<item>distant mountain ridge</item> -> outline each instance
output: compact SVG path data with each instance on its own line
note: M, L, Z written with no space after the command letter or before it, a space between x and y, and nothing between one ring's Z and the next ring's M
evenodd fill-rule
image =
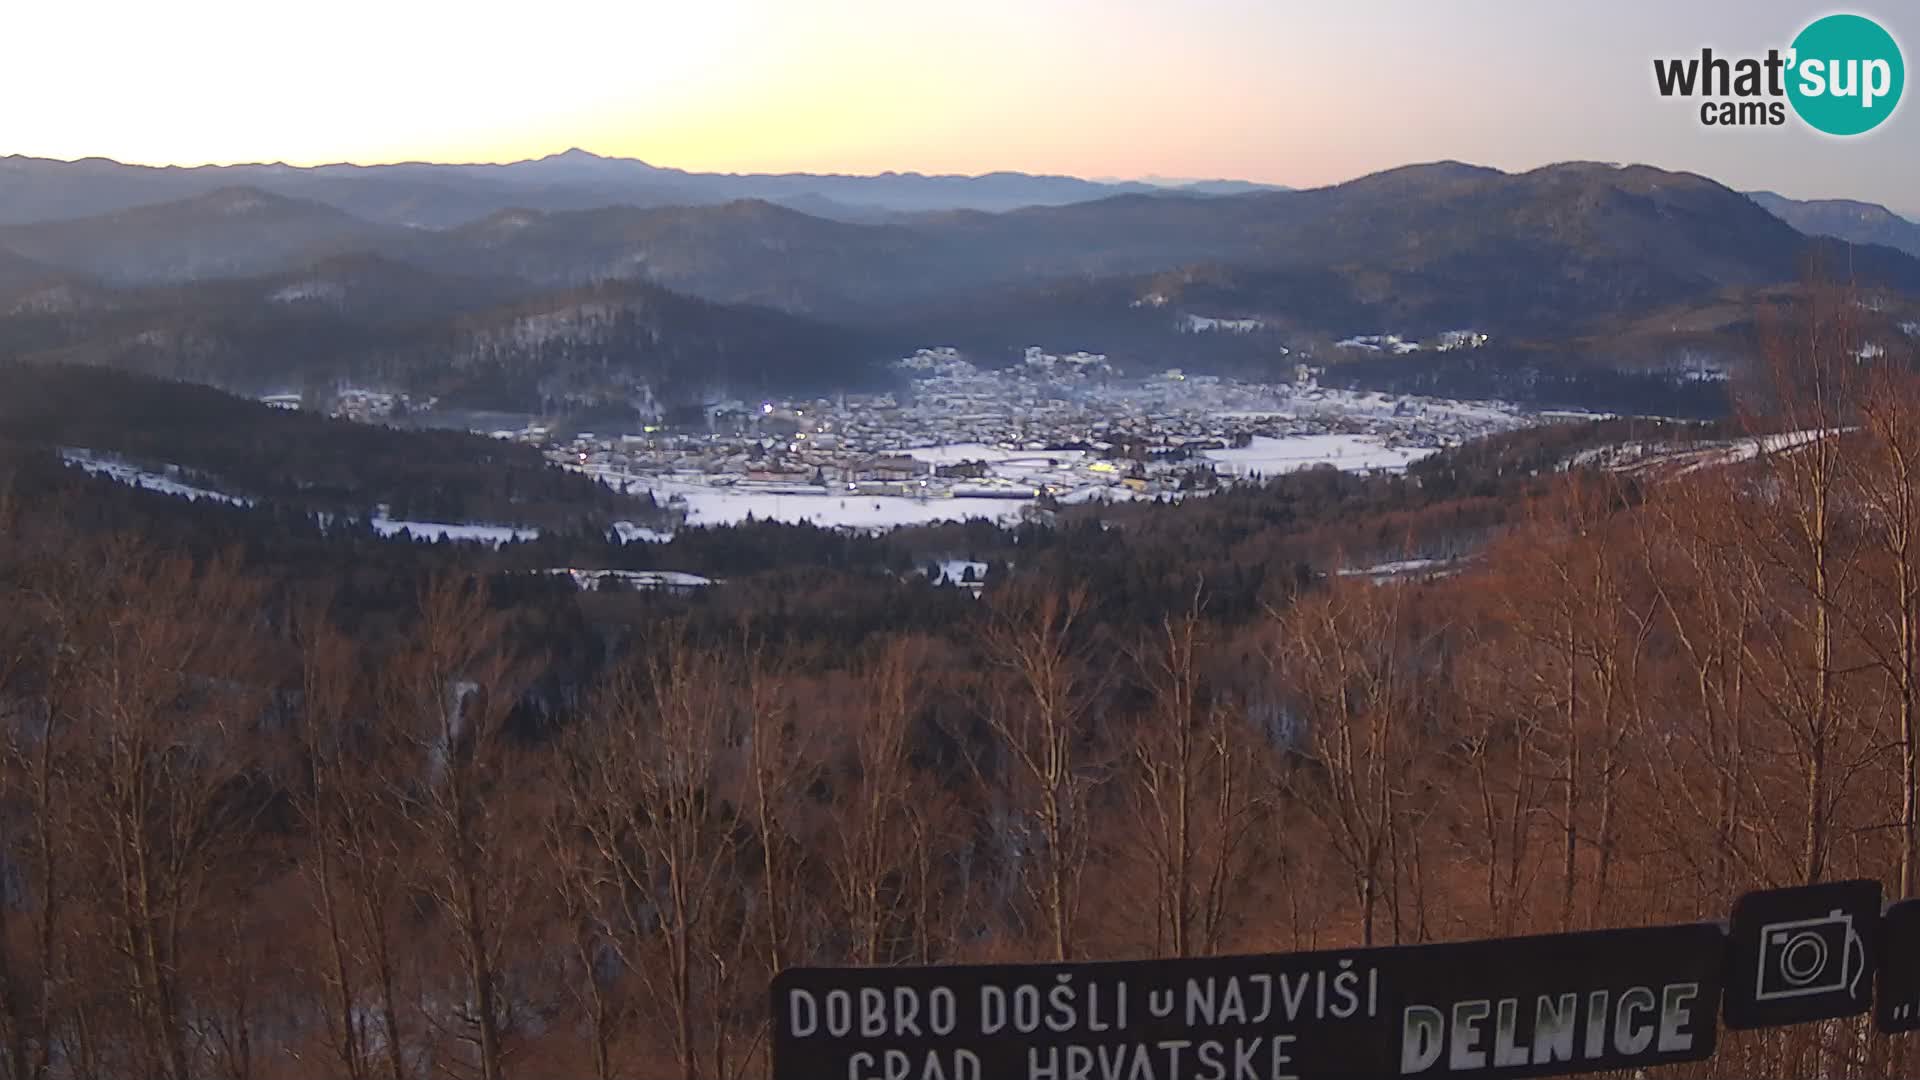
M75 220L0 227L0 246L38 262L116 282L183 281L271 272L293 261L363 249L374 244L381 228L323 202L281 195L253 187L221 187L173 203L144 205Z
M492 402L615 394L637 379L665 398L732 383L761 390L863 383L894 350L949 343L992 358L1032 345L1113 352L1125 362L1202 368L1223 356L1255 367L1356 334L1390 332L1422 338L1465 327L1549 353L1570 341L1606 362L1629 362L1622 335L1632 336L1634 362L1660 363L1693 347L1738 352L1755 297L1802 282L1815 266L1895 297L1886 310L1914 319L1904 298L1920 297L1920 258L1891 246L1808 235L1754 199L1706 177L1643 166L1570 161L1517 174L1448 160L1398 168L1323 188L1196 196L1137 190L1056 205L883 214L862 223L809 213L760 197L694 205L546 208L527 198L442 230L375 222L320 199L233 186L85 218L0 227L0 353L107 363L237 385L346 368L433 392ZM655 169L640 163L564 155L540 165L558 184ZM1195 321L1240 320L1259 329L1231 336L1190 332ZM412 184L406 165L387 177Z
M185 167L135 166L95 157L72 162L16 156L0 158L0 226L97 216L141 205L177 201L222 188L246 186L286 197L322 202L374 223L435 228L453 227L511 207L560 212L617 205L643 207L709 205L750 198L776 202L826 216L865 221L888 215L957 209L1000 211L1031 205L1056 205L1128 193L1182 194L1197 197L1271 188L1242 181L1207 181L1167 187L1141 182L1102 183L1067 176L1001 172L972 176L885 172L877 175L698 173L574 149L540 158L504 164L407 163L369 166L342 164L302 167L274 164Z
M1176 324L1180 314L1251 320L1310 341L1315 333L1343 337L1364 326L1421 336L1469 326L1507 340L1549 342L1609 334L1663 313L1718 306L1750 317L1748 301L1758 290L1796 285L1816 266L1850 268L1861 286L1920 296L1920 260L1892 248L1866 244L1844 251L1832 240L1806 236L1738 192L1705 177L1647 167L1570 162L1514 174L1452 161L1398 168L1327 188L1205 201L1116 199L994 216L960 215L950 227L975 234L975 242L1027 243L1034 252L1072 252L1081 269L1047 291L1003 291L990 319L972 321L1049 332L1082 348L1109 349L1153 327ZM939 339L977 345L984 335L953 319ZM1155 249L1169 256L1163 268L1141 274ZM1161 356L1178 347L1170 335L1158 343ZM1682 318L1665 323L1677 336Z
M1754 201L1804 233L1833 237L1857 243L1877 244L1895 248L1920 258L1920 224L1899 215L1882 205L1845 199L1794 200L1770 191L1747 192Z

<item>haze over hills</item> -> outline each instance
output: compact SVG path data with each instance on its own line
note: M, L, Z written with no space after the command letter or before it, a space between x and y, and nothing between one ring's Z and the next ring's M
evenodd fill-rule
M260 273L282 268L292 261L374 247L380 229L326 203L278 195L252 187L224 187L177 202L142 206L78 220L0 227L0 246L37 261L118 283L192 280Z
M92 158L71 162L15 156L0 159L0 224L20 224L94 216L145 204L178 200L226 187L249 186L284 196L324 202L375 223L441 228L456 226L511 207L559 211L612 206L691 206L758 198L829 216L868 221L892 214L952 209L1004 210L1030 205L1062 204L1126 193L1226 194L1268 187L1239 181L1209 181L1165 186L1141 182L1095 182L1072 177L1003 172L972 176L884 173L876 176L694 173L575 149L538 159L502 164L328 165L302 168L278 164L155 168Z
M431 231L379 225L331 207L250 189L226 189L187 200L77 220L0 228L0 246L48 265L133 282L263 273L354 249L423 267L562 287L609 279L643 279L713 299L845 316L869 305L936 302L963 292L1050 280L1154 273L1193 263L1312 268L1335 276L1431 274L1488 295L1447 317L1502 321L1559 318L1659 294L1661 300L1720 286L1792 279L1808 246L1805 238L1745 197L1705 178L1647 168L1571 163L1514 174L1451 162L1400 168L1327 188L1203 198L1135 194L999 213L948 210L879 225L838 222L754 199L714 205L550 211L514 206L453 229ZM1520 293L1539 291L1539 272L1581 279L1572 309L1553 296L1533 316L1519 313L1494 280L1509 274ZM1866 271L1896 279L1912 271L1899 257L1868 252ZM1385 301L1388 289L1361 290Z
M1210 295L1217 314L1285 318L1336 331L1328 310L1366 311L1390 325L1414 319L1414 330L1470 324L1505 333L1547 333L1736 287L1797 280L1818 245L1736 192L1703 177L1648 168L1569 163L1515 175L1451 162L1397 169L1327 188L1203 201L1124 198L996 216L958 216L944 227L976 244L1022 246L1030 260L1054 251L1074 253L1062 273L1139 273L1161 258L1168 264L1211 263L1231 267L1244 287ZM1864 279L1904 289L1920 288L1920 263L1895 251L1863 250L1854 264ZM1273 276L1273 290L1252 284L1263 275Z
M1801 231L1809 234L1830 236L1858 243L1885 245L1920 257L1920 224L1899 215L1879 204L1843 199L1795 200L1767 191L1747 193L1759 204Z
M1558 363L1574 353L1616 364L1659 364L1685 350L1735 351L1754 295L1801 281L1816 263L1868 287L1920 295L1920 259L1890 247L1807 236L1757 201L1703 176L1575 161L1516 174L1451 161L1397 168L1327 188L1202 196L1128 192L1058 205L902 214L867 223L833 220L755 197L702 205L549 209L520 202L448 229L425 229L374 221L325 202L240 186L84 218L0 227L0 313L0 346L22 355L80 359L257 386L279 380L376 375L430 393L504 403L622 397L639 381L664 397L715 393L734 380L754 387L862 383L899 350L942 342L1009 359L1028 344L1107 351L1130 364L1273 370L1282 358L1353 334L1474 329L1530 349L1529 363ZM574 191L672 171L576 153L515 166L389 166L370 171L383 183L445 174L499 191L497 173L519 170L514 193ZM831 178L835 180L1024 187L1029 196L1059 178ZM50 275L66 277L57 301L20 299ZM1256 333L1191 333L1224 317Z
M0 321L0 355L112 366L260 393L296 390L348 379L395 387L456 404L561 409L622 401L653 386L695 396L769 386L842 386L891 349L878 347L859 332L767 308L702 300L639 281L612 281L560 290L537 290L521 282L443 274L368 255L348 255L265 276L80 294L61 307L23 307Z
M57 274L55 270L8 249L0 246L0 292L15 290L34 284Z
M478 268L547 285L572 285L608 279L645 279L716 300L769 304L797 311L844 310L943 276L952 281L956 267L940 267L945 245L929 232L896 225L855 225L817 217L760 200L741 200L713 206L651 208L616 207L547 213L515 208L446 232L392 234L389 250L397 257L440 268Z

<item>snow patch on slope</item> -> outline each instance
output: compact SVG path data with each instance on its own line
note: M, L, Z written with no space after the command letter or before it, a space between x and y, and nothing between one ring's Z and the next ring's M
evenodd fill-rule
M424 539L433 542L477 542L494 546L536 539L541 534L536 528L464 523L448 523L413 521L392 519L382 512L369 519L370 526L383 536L392 537L404 532L416 539Z
M269 299L277 303L318 302L337 303L345 299L346 288L336 281L312 280L288 285L270 294Z
M189 484L178 479L183 471L178 465L165 465L161 473L145 470L109 455L101 455L84 448L66 448L61 451L63 462L69 466L81 469L90 475L101 476L132 487L196 501L203 499L238 506L252 506L252 500Z

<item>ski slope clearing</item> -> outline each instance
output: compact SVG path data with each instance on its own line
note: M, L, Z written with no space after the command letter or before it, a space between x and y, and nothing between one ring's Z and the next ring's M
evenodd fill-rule
M1702 469L1722 467L1752 460L1764 454L1795 453L1824 439L1844 434L1848 429L1801 430L1728 440L1713 440L1687 444L1667 442L1630 442L1593 448L1574 455L1568 462L1569 467L1593 467L1620 474L1661 479L1677 477Z
M100 455L83 448L68 448L61 451L63 462L69 466L81 469L90 475L103 476L120 483L158 493L196 501L205 500L239 506L252 506L252 500L182 482L177 477L180 473L179 466L167 465L164 472L148 471L110 456Z

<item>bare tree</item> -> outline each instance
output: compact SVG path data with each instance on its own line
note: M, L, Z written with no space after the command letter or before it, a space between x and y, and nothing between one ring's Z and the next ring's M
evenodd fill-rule
M1298 601L1280 617L1270 662L1275 673L1302 710L1304 759L1280 770L1282 788L1320 822L1334 851L1349 874L1362 915L1362 944L1373 945L1383 884L1391 880L1386 866L1418 744L1419 683L1402 637L1403 588L1343 583Z
M0 848L20 873L21 902L0 904L0 1037L4 1037L4 1074L11 1080L37 1080L48 1075L54 1046L62 1031L58 1013L78 1010L62 991L69 967L61 943L67 931L70 891L78 885L77 855L69 840L74 829L74 779L78 750L72 743L78 681L85 677L76 635L92 611L96 574L79 560L43 557L15 541L13 505L4 482L0 482L0 741L0 806L16 808L0 819Z
M1453 759L1474 781L1458 788L1462 816L1475 822L1477 834L1462 832L1480 846L1468 850L1467 859L1480 863L1483 899L1491 931L1503 935L1515 933L1520 913L1525 910L1539 862L1532 858L1534 825L1542 810L1543 795L1534 761L1542 722L1530 706L1530 695L1513 684L1521 678L1510 658L1519 650L1497 626L1467 632L1460 656L1452 666L1450 739ZM1494 588L1514 587L1500 581Z
M1868 533L1881 558L1867 568L1873 586L1865 590L1864 621L1859 637L1891 683L1900 755L1900 837L1898 886L1901 896L1914 897L1920 887L1920 755L1920 382L1908 371L1884 363L1873 370L1860 407L1865 446L1849 460L1854 466L1854 485L1866 512Z
M256 806L236 784L248 773L251 729L260 703L254 666L256 633L247 618L257 605L256 587L227 566L199 566L174 558L131 558L106 570L94 614L82 631L87 653L76 724L91 752L83 766L85 799L77 823L104 855L106 913L147 1074L171 1080L200 1076L186 973L189 938L207 924L206 888L230 847L245 840Z
M1663 721L1645 731L1638 756L1660 814L1647 816L1663 847L1690 865L1705 903L1721 907L1747 884L1765 877L1761 866L1787 861L1799 841L1768 808L1768 788L1759 756L1749 751L1758 743L1752 655L1766 598L1760 569L1732 524L1742 495L1736 478L1711 472L1675 481L1649 498L1636 529L1636 556L1644 565L1674 672L1657 683L1668 704Z
M1092 847L1091 793L1103 777L1103 767L1092 758L1093 735L1084 722L1092 688L1075 638L1086 607L1086 593L1077 590L1063 595L1052 591L1010 597L1007 607L995 612L986 640L988 656L1004 677L989 703L987 720L1005 764L1001 777L1007 789L1025 890L1045 925L1048 955L1059 962L1075 958L1082 883Z
M291 621L292 643L299 653L299 776L294 784L294 805L305 826L308 844L303 865L322 940L321 977L326 989L322 1006L332 1050L348 1080L365 1080L381 1074L388 1080L407 1079L393 922L402 892L401 823L387 812L394 789L388 783L406 755L394 753L396 741L385 726L370 722L372 702L364 690L359 649L328 621L325 603L313 600L295 608Z
M1624 563L1614 552L1612 515L1620 500L1615 480L1574 472L1550 495L1533 503L1527 524L1503 547L1509 578L1496 595L1515 650L1503 667L1519 676L1514 699L1529 716L1514 718L1514 724L1528 727L1527 745L1548 759L1548 767L1559 786L1560 924L1564 930L1575 925L1578 882L1593 881L1587 911L1596 913L1605 903L1614 850L1621 749L1631 726L1634 674L1653 627L1646 609L1628 595ZM1593 852L1591 875L1581 865L1584 850ZM1516 761L1516 770L1532 769L1532 762Z
M767 976L770 980L788 965L794 945L795 894L803 875L808 853L793 834L794 801L803 769L802 734L793 722L783 674L753 641L749 633L742 632L745 685L740 705L745 710L754 820L760 848L759 886L767 939Z
M627 662L613 674L594 701L590 722L574 736L569 770L571 812L592 866L580 878L592 887L585 899L625 969L643 981L667 1014L669 1038L681 1077L692 1080L724 1067L720 999L731 978L718 962L724 953L718 942L728 933L722 908L740 857L741 831L723 813L720 791L730 752L742 733L733 730L728 683L721 662L674 633L660 649ZM711 1053L703 1051L702 1020L716 1030Z
M618 962L609 927L604 922L603 895L608 886L586 821L599 808L591 803L590 779L577 773L585 758L571 754L559 764L561 771L555 782L563 794L552 804L546 823L546 858L553 872L552 886L566 937L564 946L568 953L570 996L586 1016L595 1080L613 1080L621 1074L615 1064L615 1042L629 1017L610 958Z
M914 860L912 845L916 778L911 762L914 727L923 693L924 646L910 638L889 643L862 674L863 699L858 713L853 717L847 774L834 815L835 847L829 866L849 933L851 959L861 965L889 963L906 936L901 918L912 913L907 894Z
M1825 874L1831 850L1839 779L1858 764L1842 741L1848 717L1842 707L1845 673L1842 606L1858 565L1857 545L1839 525L1844 479L1842 430L1853 422L1857 394L1855 354L1859 346L1852 297L1824 287L1812 287L1802 316L1770 325L1762 347L1766 397L1744 409L1757 454L1760 485L1738 504L1741 535L1768 574L1768 591L1780 599L1757 642L1769 655L1751 671L1761 700L1791 740L1800 771L1804 817L1798 878L1811 883Z
M1247 868L1245 856L1258 811L1250 772L1255 756L1243 717L1205 683L1201 663L1210 643L1198 587L1186 612L1163 620L1159 636L1134 656L1152 700L1138 724L1130 751L1129 794L1154 883L1155 949L1158 955L1212 954L1219 948L1232 905Z
M415 834L420 882L451 929L467 998L458 1010L459 1037L471 1045L481 1080L502 1080L506 1072L510 1004L503 992L504 960L514 914L525 889L526 871L519 863L532 843L523 835L528 816L512 803L516 768L524 764L506 727L523 679L521 666L508 650L502 616L490 609L484 583L451 575L434 579L421 592L415 625L406 645L391 657L383 682L389 720L400 734L405 767L390 776L388 794Z

